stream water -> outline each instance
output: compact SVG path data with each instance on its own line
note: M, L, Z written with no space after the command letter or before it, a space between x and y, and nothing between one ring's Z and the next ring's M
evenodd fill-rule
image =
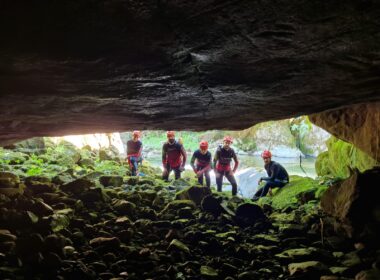
M239 167L235 175L238 185L238 193L244 197L251 198L257 190L259 177L267 176L263 166L263 161L260 156L242 155L238 155L239 163ZM289 174L290 175L296 175L314 178L316 177L315 166L315 158L302 158L300 163L300 158L283 158L273 157L272 160L278 162L285 167ZM145 159L155 166L162 168L161 154L155 153L151 153ZM228 181L224 178L223 191L230 191L231 187ZM192 154L188 154L187 164L185 168L187 170L191 170L190 161ZM213 171L210 172L212 186L215 186L215 175ZM172 178L175 175L171 174Z

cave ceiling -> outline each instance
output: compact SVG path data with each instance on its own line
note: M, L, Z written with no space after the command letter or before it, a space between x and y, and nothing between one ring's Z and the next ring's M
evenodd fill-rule
M178 129L197 130L220 129L243 129L263 121L280 119L319 112L365 102L370 103L380 100L380 1L198 1L138 1L118 0L34 1L2 0L0 6L0 143L4 144L31 137L100 132L123 131L134 129Z

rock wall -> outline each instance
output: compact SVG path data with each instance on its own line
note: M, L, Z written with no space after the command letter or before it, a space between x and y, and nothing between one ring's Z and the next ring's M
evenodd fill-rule
M380 161L380 103L376 102L374 103L366 103L343 108L336 110L332 110L309 116L310 120L315 124L321 127L337 137L348 142L352 143L378 161Z
M344 233L349 237L364 241L373 241L377 240L377 244L379 244L378 237L380 226L379 212L380 198L380 190L376 184L380 179L380 169L374 169L361 173L355 172L346 180L332 186L325 192L321 199L321 206L324 211L335 219L335 229Z

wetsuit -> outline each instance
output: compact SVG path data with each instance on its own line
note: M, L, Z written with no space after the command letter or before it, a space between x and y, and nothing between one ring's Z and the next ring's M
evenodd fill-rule
M264 166L265 169L267 173L268 177L262 177L261 180L266 181L265 185L256 192L253 198L255 200L259 199L261 197L266 196L270 188L274 188L278 187L281 188L286 185L289 181L289 176L285 168L280 164L274 161L270 161L269 163Z
M185 151L183 145L182 145L176 141L175 140L172 144L168 142L163 145L162 152L162 162L164 167L167 171L166 173L164 169L163 177L164 180L168 180L169 175L172 169L173 170L174 170L175 175L175 179L179 179L181 176L181 172L184 168L186 161L187 156Z
M142 143L139 139L138 141L129 140L127 143L127 157L129 165L131 169L131 175L134 176L136 175L138 166L138 163L141 163L142 161L141 153L142 149Z
M210 187L210 176L209 172L211 169L211 154L208 150L205 154L202 154L201 150L199 149L194 152L190 163L192 167L195 172L199 171L203 171L202 172L201 176L198 177L198 181L202 186L203 184L203 177L205 177L207 187L211 188ZM194 165L195 161L196 159L196 165L195 163Z
M225 176L232 185L232 195L236 195L237 191L237 184L233 173L238 169L239 162L235 153L231 147L227 151L223 146L219 146L215 154L214 158L214 162L216 181L218 193L222 191L223 176ZM234 161L234 167L232 171L230 165L232 158Z

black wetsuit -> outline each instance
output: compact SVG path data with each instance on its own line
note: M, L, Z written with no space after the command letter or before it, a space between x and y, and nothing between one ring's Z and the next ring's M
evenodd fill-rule
M269 188L274 188L278 187L281 188L286 185L289 181L289 176L285 168L280 164L274 161L270 161L270 163L264 166L267 173L268 177L262 177L261 180L266 181L265 185L257 191L253 199L257 199L263 196L266 196L269 190Z

